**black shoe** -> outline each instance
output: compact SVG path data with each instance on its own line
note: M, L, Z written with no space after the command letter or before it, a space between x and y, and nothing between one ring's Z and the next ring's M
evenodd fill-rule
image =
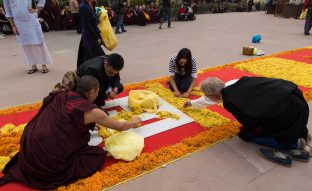
M161 25L160 27L159 25L159 29L162 29Z
M115 31L115 34L121 34L121 32L117 31Z
M309 33L304 33L304 35L312 35Z
M260 148L259 151L259 155L268 160L281 165L283 166L290 167L292 166L292 157L287 154L277 150L264 148Z
M122 32L127 32L127 30L123 29Z

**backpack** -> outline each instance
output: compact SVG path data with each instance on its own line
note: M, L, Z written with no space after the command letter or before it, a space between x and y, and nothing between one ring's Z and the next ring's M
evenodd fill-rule
M49 32L49 27L47 23L41 18L40 17L39 22L40 24L43 32Z

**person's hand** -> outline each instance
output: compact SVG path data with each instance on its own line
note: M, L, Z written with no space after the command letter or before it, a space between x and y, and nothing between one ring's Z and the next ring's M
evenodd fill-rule
M131 124L134 125L130 128L134 128L139 126L139 124L143 121L138 117L134 117L133 119L132 117Z
M102 43L102 42L100 38L96 41L101 45Z
M116 96L116 92L112 91L110 92L108 97L114 99Z
M175 91L175 96L177 97L181 97L181 92L179 91Z
M38 11L35 9L29 8L28 11L30 13L36 13Z
M100 130L104 127L96 123L95 126L94 130L100 131Z
M13 33L17 35L19 35L18 28L17 30L16 26L13 26L12 29Z
M183 106L185 108L192 106L191 101L189 100L185 102Z
M183 98L187 98L190 94L187 92L183 93L182 96Z

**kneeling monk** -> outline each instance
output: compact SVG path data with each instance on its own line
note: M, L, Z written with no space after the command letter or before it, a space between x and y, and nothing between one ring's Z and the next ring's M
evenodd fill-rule
M36 189L54 189L60 186L91 175L101 169L107 153L102 148L95 146L89 146L90 135L89 130L93 130L95 123L120 131L128 130L138 125L140 121L138 117L129 122L119 122L112 119L107 114L92 103L98 95L99 87L97 79L88 75L84 75L78 81L75 91L64 90L53 92L43 100L43 105L35 116L26 126L21 139L20 146L20 151L11 159L2 172L5 176L0 179L0 185L4 184L11 181L17 181L22 182Z

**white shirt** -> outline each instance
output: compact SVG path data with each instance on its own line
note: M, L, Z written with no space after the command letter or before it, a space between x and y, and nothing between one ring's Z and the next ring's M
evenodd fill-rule
M191 100L192 107L195 109L199 109L207 107L211 105L214 105L219 103L212 100L206 96L204 96L200 98L195 100ZM225 87L232 85L238 81L240 79L233 79L235 80L231 80L225 83Z

